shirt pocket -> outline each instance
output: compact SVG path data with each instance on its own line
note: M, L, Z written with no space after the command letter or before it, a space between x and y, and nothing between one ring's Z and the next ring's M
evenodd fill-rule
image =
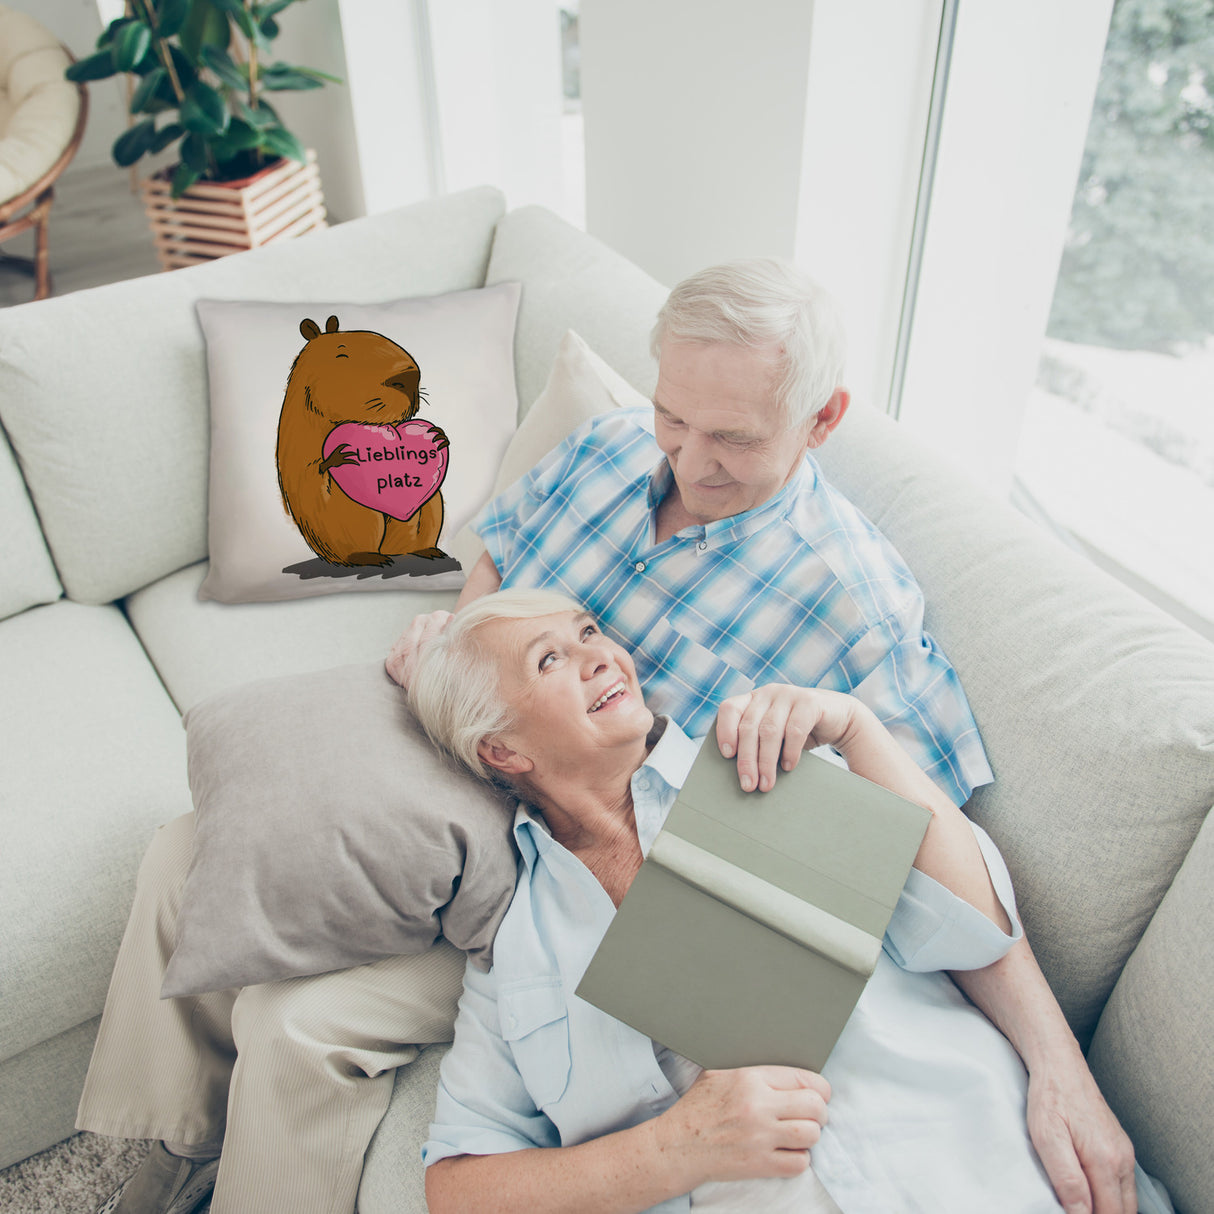
M678 707L698 700L714 706L729 697L753 690L755 682L740 670L723 660L706 647L677 629L663 616L657 620L645 636L639 650L649 659L651 670L641 680L646 689L646 701L654 711L669 713L679 719ZM692 735L707 732L704 728L687 730Z
M498 992L502 1035L510 1047L523 1082L538 1108L544 1109L560 1100L568 1087L571 1065L568 1009L559 977L512 984Z

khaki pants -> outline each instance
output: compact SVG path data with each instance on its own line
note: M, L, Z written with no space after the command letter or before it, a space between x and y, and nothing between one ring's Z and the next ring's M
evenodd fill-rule
M174 944L176 916L191 855L194 817L191 813L159 829L140 868L133 907L118 957L78 1113L77 1128L116 1137L148 1138L195 1145L223 1140L223 1151L211 1214L344 1214L354 1210L365 1150L390 1100L394 1069L413 1060L420 1044L450 1040L461 987L465 956L443 941L422 955L398 957L344 971L194 997L160 1000L159 991Z

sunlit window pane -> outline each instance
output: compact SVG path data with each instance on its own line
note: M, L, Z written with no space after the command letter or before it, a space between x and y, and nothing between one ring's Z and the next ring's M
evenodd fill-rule
M1034 395L1029 404L1016 468L1020 481L1041 508L1102 562L1198 628L1214 632L1214 0L1117 0Z

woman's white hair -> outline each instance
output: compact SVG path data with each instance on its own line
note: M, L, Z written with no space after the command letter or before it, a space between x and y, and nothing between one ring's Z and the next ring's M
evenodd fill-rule
M500 693L498 669L477 638L478 630L495 620L533 618L583 609L578 603L554 591L538 589L516 589L489 594L460 609L440 634L420 648L408 690L409 705L432 742L483 779L498 780L497 774L483 762L478 753L478 744L512 727L514 714Z
M749 259L705 268L675 286L659 313L651 337L651 353L657 358L665 341L741 345L753 348L778 347L776 402L789 426L799 426L814 417L842 384L846 350L844 330L831 296L820 286L796 267L774 259Z

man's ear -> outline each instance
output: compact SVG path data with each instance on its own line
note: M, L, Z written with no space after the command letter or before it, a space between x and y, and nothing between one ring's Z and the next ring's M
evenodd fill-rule
M843 418L850 404L850 394L846 389L840 388L834 392L829 400L819 411L811 428L807 444L808 448L813 449L821 446Z
M481 740L477 747L478 757L488 766L505 774L515 775L529 772L533 766L532 761L521 753L513 750L499 740Z

